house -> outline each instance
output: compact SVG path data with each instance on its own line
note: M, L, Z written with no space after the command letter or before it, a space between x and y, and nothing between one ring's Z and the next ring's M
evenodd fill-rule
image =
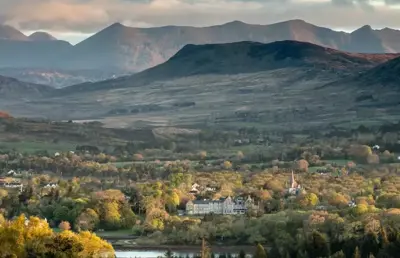
M15 170L11 170L7 172L7 175L9 176L13 176L18 172L13 171Z
M51 188L57 188L58 186L58 184L56 183L50 183L46 185L43 187L48 189Z
M246 200L242 197L233 198L229 197L225 198L222 198L215 200L206 199L190 201L186 203L186 214L191 215L221 214L229 215L238 214L244 214L250 209L259 209L258 205L254 205L254 200L249 196Z
M15 181L13 182L1 181L0 183L0 187L12 189L19 189L21 193L22 192L23 186L23 184L19 182Z
M200 191L197 189L201 186L199 184L195 183L193 183L191 188L190 193L194 194L198 194Z
M216 187L209 185L205 186L207 187L201 186L199 184L195 183L192 185L190 192L189 190L189 193L194 194L199 194L201 192L214 192L216 191Z

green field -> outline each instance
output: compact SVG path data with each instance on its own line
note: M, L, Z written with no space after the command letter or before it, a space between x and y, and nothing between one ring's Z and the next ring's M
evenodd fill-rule
M56 143L37 141L31 141L11 142L7 142L1 141L0 144L0 151L3 150L16 150L20 152L30 153L34 153L34 152L46 150L50 153L61 152L70 151L74 151L76 147L76 144L64 142Z

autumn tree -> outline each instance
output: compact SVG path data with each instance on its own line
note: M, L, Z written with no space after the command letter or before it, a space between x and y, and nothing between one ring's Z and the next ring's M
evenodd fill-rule
M226 169L231 169L232 167L232 163L229 161L224 161L223 164L223 168Z
M95 229L97 226L99 222L99 215L97 214L95 210L88 208L80 214L77 218L75 222L75 224L78 230L87 230L91 231Z
M266 252L264 248L261 244L257 244L255 253L253 257L256 258L267 258L267 256Z
M133 155L133 160L136 161L142 161L144 158L142 154L138 153Z
M367 159L367 163L370 164L379 164L379 162L380 160L378 155L373 153L374 154L369 154L366 159Z
M60 226L58 226L60 230L64 231L72 229L71 228L70 223L67 221L63 221L58 225Z
M306 193L308 194L300 195L298 198L298 203L303 207L313 207L318 204L319 200L317 195L313 193Z
M308 170L309 164L307 160L303 159L299 160L295 163L295 168L302 171L307 172Z

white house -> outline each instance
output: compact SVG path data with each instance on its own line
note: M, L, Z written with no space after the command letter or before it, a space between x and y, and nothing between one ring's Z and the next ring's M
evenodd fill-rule
M201 200L196 200L187 202L186 207L186 214L191 215L219 214L245 214L247 210L252 209L258 209L259 207L255 205L253 199L249 196L246 200L242 197L238 197L233 199L231 197L223 198L216 200L205 199Z
M45 184L44 188L57 188L58 186L58 184L56 183L50 183L46 185Z

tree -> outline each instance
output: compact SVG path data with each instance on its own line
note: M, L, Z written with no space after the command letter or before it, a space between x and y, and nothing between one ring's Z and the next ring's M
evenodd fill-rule
M318 204L319 200L316 194L312 193L307 193L307 194L299 196L299 204L303 207L312 207Z
M254 258L267 258L267 255L263 246L259 243L260 244L257 244L256 250L254 256Z
M173 252L169 249L164 253L164 257L167 258L173 258Z
M60 230L64 231L72 229L71 228L70 223L67 221L63 221L58 225L60 226L58 226Z
M238 151L236 156L238 160L242 160L244 157L244 155L242 151Z
M134 154L133 156L133 160L136 161L142 161L144 158L142 154L138 153L139 154Z
M246 252L245 254L244 250L240 250L238 257L239 258L246 258Z
M355 249L353 256L353 258L361 258L361 255L358 247L358 245Z
M200 151L199 154L200 159L204 160L207 156L207 152L205 151Z
M348 154L358 159L363 160L365 161L368 156L372 154L372 150L369 146L365 145L353 145L349 147Z
M317 231L313 231L307 239L306 250L309 255L310 258L327 257L329 257L329 245L325 235L324 235Z
M27 221L25 217L22 215L17 218L7 223L3 223L0 227L0 257L53 257L66 258L95 257L100 253L108 258L114 257L114 250L110 244L94 235L88 232L84 232L78 235L68 230L63 231L60 233L54 233L47 222L36 217L31 217Z
M367 157L367 163L370 164L379 164L380 160L379 161L379 156L376 154L369 154Z
M307 172L308 170L309 164L307 160L303 159L302 159L296 162L296 169L298 169L302 171Z
M91 231L95 229L97 226L99 222L99 216L94 209L87 209L81 213L78 217L75 222L75 224L78 230L87 230Z
M232 163L229 161L224 161L223 166L223 168L227 169L231 169L232 167Z
M97 257L99 253L100 254L104 255L104 257L109 258L114 258L115 257L114 252L114 250L111 244L92 233L87 231L82 231L84 232L80 232L78 236L84 248L80 254L80 257Z
M203 237L202 239L201 254L201 258L211 258L211 252L210 248L209 248L207 243Z

